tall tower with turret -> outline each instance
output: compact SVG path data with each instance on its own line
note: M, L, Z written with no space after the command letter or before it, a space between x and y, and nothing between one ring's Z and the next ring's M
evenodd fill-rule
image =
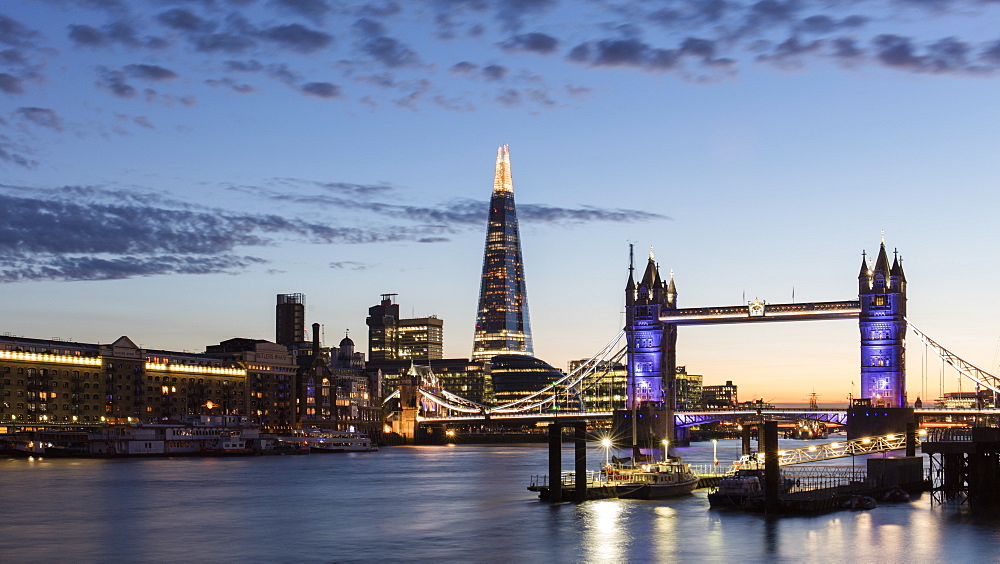
M876 261L871 265L864 253L859 277L859 298L861 311L859 316L861 363L861 397L870 399L873 405L887 407L906 407L905 365L906 307L906 282L901 259L895 251L891 267L889 262L883 238Z
M631 409L654 404L670 409L674 399L673 378L675 373L676 325L660 322L660 312L666 309L676 309L677 292L672 273L668 282L662 281L651 249L644 273L638 283L634 279L634 267L630 263L626 294L626 333L628 348L627 408Z
M524 272L518 226L514 200L508 147L504 145L498 149L493 190L490 205L476 324L474 338L473 360L489 360L494 356L504 354L533 354Z

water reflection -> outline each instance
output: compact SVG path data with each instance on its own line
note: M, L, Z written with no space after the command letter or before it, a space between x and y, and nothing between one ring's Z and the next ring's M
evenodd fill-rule
M757 514L709 509L705 492L662 501L610 500L549 505L526 490L528 476L546 471L546 446L463 446L395 448L360 456L271 457L246 459L73 460L0 460L0 504L6 516L0 523L0 561L78 560L97 561L177 560L286 561L376 560L383 561L443 560L512 562L735 561L992 561L1000 557L1000 520L959 514L955 508L931 508L928 495L909 504L881 505L873 510L774 519ZM696 447L685 447L692 459L707 454Z
M625 548L631 543L632 531L628 530L622 526L622 521L625 514L626 503L622 500L599 500L580 505L580 510L583 515L583 523L586 531L584 548L586 561L622 561L627 559Z

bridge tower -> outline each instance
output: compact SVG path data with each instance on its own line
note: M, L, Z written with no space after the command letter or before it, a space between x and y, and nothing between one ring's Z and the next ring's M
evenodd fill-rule
M645 271L637 284L634 279L634 266L630 257L629 275L626 290L626 326L628 375L627 376L627 410L666 410L660 426L664 429L653 430L656 434L673 439L673 415L675 407L676 324L660 322L660 311L667 309L676 309L677 292L672 273L668 282L663 281L651 250Z
M895 251L893 261L890 267L883 237L878 256L872 267L864 254L859 278L861 375L861 398L869 398L873 406L890 407L906 407L905 365L906 305L906 282L901 259Z

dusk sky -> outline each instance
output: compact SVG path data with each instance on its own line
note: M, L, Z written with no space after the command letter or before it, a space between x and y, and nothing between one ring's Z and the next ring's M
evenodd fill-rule
M621 328L630 241L642 266L651 246L665 276L674 270L681 307L733 305L755 298L775 302L855 299L862 250L877 254L880 237L905 260L910 321L967 360L995 371L1000 343L996 214L1000 173L1000 5L997 0L686 0L428 0L345 2L334 0L5 0L0 5L0 231L1 331L23 336L107 343L124 334L145 347L195 351L233 336L273 339L275 293L306 293L307 322L324 324L326 344L337 344L347 329L363 352L368 338L364 318L381 293L395 293L405 315L443 317L446 357L470 356L496 146L509 144L536 356L560 367L598 351ZM814 390L824 405L841 405L860 382L857 321L680 328L677 361L712 384L734 380L741 398L802 403ZM922 346L912 332L908 341L908 397L937 397L939 362L929 357L932 390L921 391ZM958 387L951 371L946 389Z

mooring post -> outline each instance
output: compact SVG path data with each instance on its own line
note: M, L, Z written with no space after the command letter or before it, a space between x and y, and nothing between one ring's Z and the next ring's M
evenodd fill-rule
M549 499L550 503L557 503L561 502L562 494L561 471L561 442L562 428L560 424L556 422L552 422L549 426L549 480Z
M586 422L578 422L574 424L575 430L575 493L574 498L576 502L584 502L587 498L587 479L586 470L587 466L586 455L587 444L586 443Z
M916 435L916 423L906 423L906 432L905 439L906 451L905 453L906 457L915 457Z
M741 436L742 442L742 452L741 454L745 456L750 454L751 446L752 427L748 424L744 423L742 426Z
M770 514L777 513L780 509L779 493L780 475L778 447L777 421L765 421L763 429L765 464L765 513Z

